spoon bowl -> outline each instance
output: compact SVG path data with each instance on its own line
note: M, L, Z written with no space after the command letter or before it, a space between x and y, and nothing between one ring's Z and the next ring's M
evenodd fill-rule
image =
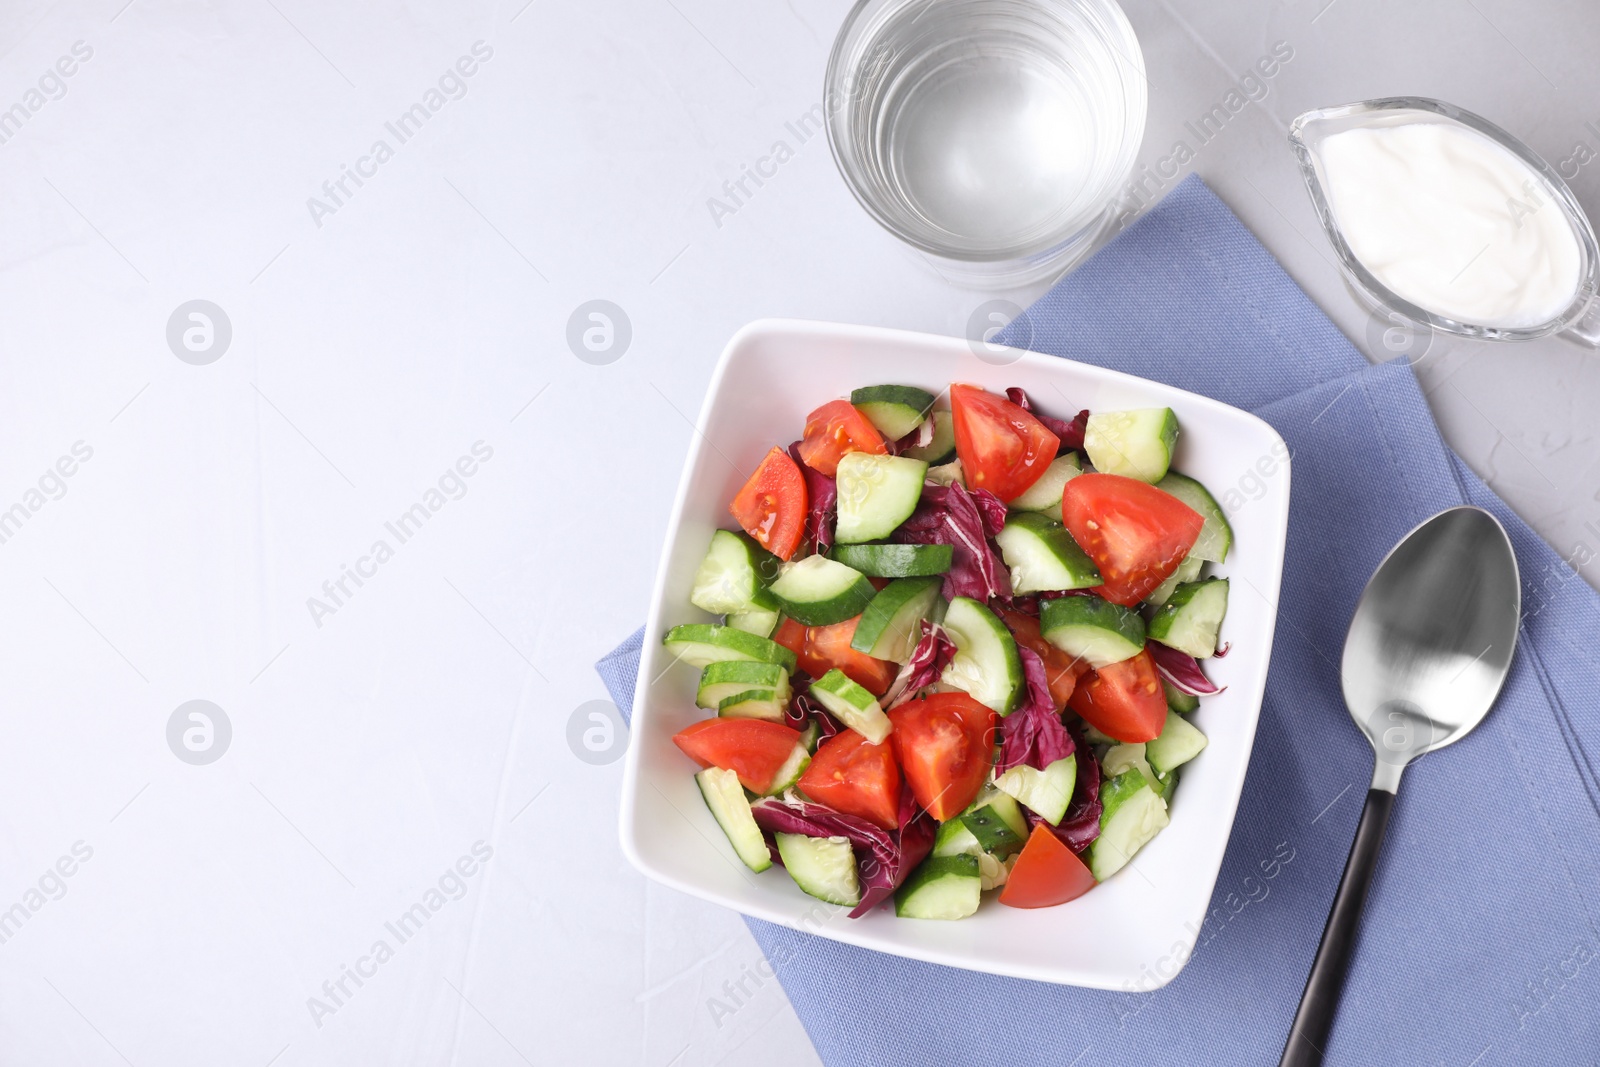
M1372 743L1377 759L1374 786L1393 792L1406 763L1457 740L1482 721L1501 689L1514 653L1520 616L1520 587L1516 562L1508 537L1495 517L1480 508L1460 507L1441 512L1412 531L1379 565L1357 606L1344 647L1341 671L1344 697L1350 714Z

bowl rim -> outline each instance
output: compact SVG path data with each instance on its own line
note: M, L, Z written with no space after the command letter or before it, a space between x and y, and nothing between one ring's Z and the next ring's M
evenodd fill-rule
M1173 943L1170 955L1179 955L1177 967L1169 974L1156 973L1151 985L1149 965L1113 977L1064 964L1038 965L996 957L981 964L935 946L883 945L853 932L853 927L825 921L815 929L805 923L823 903L804 896L793 911L734 899L719 891L677 876L652 864L638 848L636 814L641 793L641 746L631 740L638 731L637 717L647 706L652 645L659 645L671 548L684 521L688 498L706 438L706 422L733 362L757 340L771 336L848 339L857 342L890 341L948 348L969 345L963 339L913 331L812 320L769 318L750 321L731 336L715 365L696 421L663 538L644 629L619 808L618 829L622 853L636 870L658 883L751 917L853 946L958 969L1071 986L1128 992L1136 976L1141 982L1136 991L1149 992L1166 985L1180 973L1191 958L1219 878L1245 784L1265 694L1278 611L1292 481L1292 457L1282 460L1282 487L1269 520L1276 560L1270 562L1270 589L1257 591L1268 601L1260 636L1261 659L1249 682L1260 695L1248 704L1248 722L1238 775L1220 801L1214 817L1227 828L1216 851L1215 863L1202 873L1209 890L1193 915L1184 915L1183 934ZM1279 432L1259 416L1201 394L1117 370L1027 350L1013 349L1020 359L1059 361L1101 377L1107 383L1151 387L1258 427L1290 456Z

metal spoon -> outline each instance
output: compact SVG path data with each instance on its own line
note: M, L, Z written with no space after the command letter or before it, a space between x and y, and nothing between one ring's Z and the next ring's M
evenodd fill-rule
M1458 507L1439 513L1410 532L1377 568L1358 604L1344 645L1341 673L1347 709L1372 744L1376 755L1373 779L1348 860L1279 1067L1321 1065L1359 927L1360 917L1403 771L1412 760L1461 738L1483 719L1499 693L1513 659L1520 614L1520 587L1517 563L1509 539L1497 520L1482 508Z

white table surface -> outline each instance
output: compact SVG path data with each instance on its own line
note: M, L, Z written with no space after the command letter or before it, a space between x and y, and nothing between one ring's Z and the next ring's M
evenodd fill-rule
M800 144L784 126L817 103L827 47L848 5L840 0L644 0L332 5L290 0L25 2L0 12L0 109L23 105L0 149L0 290L7 372L0 407L0 510L24 506L0 549L0 936L0 1062L23 1064L811 1064L817 1059L776 982L752 983L731 1017L710 1010L761 958L738 916L645 883L614 844L620 764L589 765L568 748L568 717L604 692L590 664L637 625L693 416L717 352L738 325L764 315L811 317L960 334L985 294L952 288L868 220L843 187L821 137ZM1369 325L1337 277L1283 138L1301 109L1390 93L1438 96L1490 116L1556 163L1600 146L1600 16L1579 2L1315 0L1291 3L1130 0L1152 82L1143 160L1154 165L1275 41L1289 42L1294 58L1192 163L1348 334L1366 347ZM1508 348L1438 340L1418 368L1448 441L1560 550L1600 556L1596 360L1562 340ZM613 300L631 321L631 346L609 366L580 362L565 343L568 316L590 299ZM222 707L233 733L221 759L191 766L168 747L168 718L194 698ZM168 317L193 298L224 309L233 339L215 362L192 366L168 347ZM405 543L386 530L478 442L493 451ZM732 216L714 220L706 201L782 139L795 155ZM405 144L386 129L481 40L493 54L474 66ZM319 214L306 201L358 164L370 175ZM1600 218L1600 165L1588 164L1571 184ZM370 575L332 602L321 590L349 564ZM386 926L419 902L427 921L402 943ZM459 881L445 873L480 840L493 854ZM356 965L370 975L332 999L322 987ZM393 557L361 563L381 538ZM362 162L383 138L393 158Z

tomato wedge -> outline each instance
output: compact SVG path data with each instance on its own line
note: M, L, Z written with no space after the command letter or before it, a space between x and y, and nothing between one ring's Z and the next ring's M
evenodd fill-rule
M1066 706L1079 678L1088 668L1086 664L1043 639L1038 619L1009 608L999 608L998 613L1019 644L1030 649L1039 655L1044 664L1051 695L1058 712Z
M881 434L865 415L846 400L833 400L819 407L807 417L803 439L798 446L801 459L813 469L829 477L835 476L839 459L848 452L863 452L871 454L885 454L887 446Z
M1031 486L1055 458L1061 441L1027 410L972 385L952 384L950 394L956 449L968 487L986 489L1007 503Z
M683 752L702 766L714 766L735 772L744 786L755 793L765 793L802 738L799 732L786 726L758 719L716 718L695 723L676 734L672 739Z
M1038 908L1054 906L1075 899L1092 889L1097 883L1089 869L1044 823L1036 824L1007 879L999 898L1001 904L1019 908Z
M897 829L901 788L901 774L890 745L886 742L874 746L856 731L847 729L822 743L798 783L799 790L810 798L844 813L859 816L889 831Z
M1165 723L1167 707L1164 691L1152 657L1147 649L1133 657L1091 672L1081 679L1069 701L1071 708L1099 731L1121 742L1136 743L1151 741L1159 736Z
M795 553L802 539L809 503L809 496L804 478L795 462L784 450L774 447L735 496L730 505L730 511L743 528L764 547L786 561Z
M949 692L909 701L887 713L894 727L890 739L916 801L935 819L942 822L957 816L973 801L987 779L993 758L995 713L963 692Z
M816 679L835 667L878 697L887 691L898 671L896 664L869 656L850 647L860 616L833 625L808 628L786 617L771 639L796 654L800 668Z
M1093 591L1110 601L1125 607L1135 606L1171 575L1193 546L1204 523L1203 517L1173 496L1135 478L1091 472L1068 481L1062 501L1062 520L1074 539L1095 562L1105 583Z

